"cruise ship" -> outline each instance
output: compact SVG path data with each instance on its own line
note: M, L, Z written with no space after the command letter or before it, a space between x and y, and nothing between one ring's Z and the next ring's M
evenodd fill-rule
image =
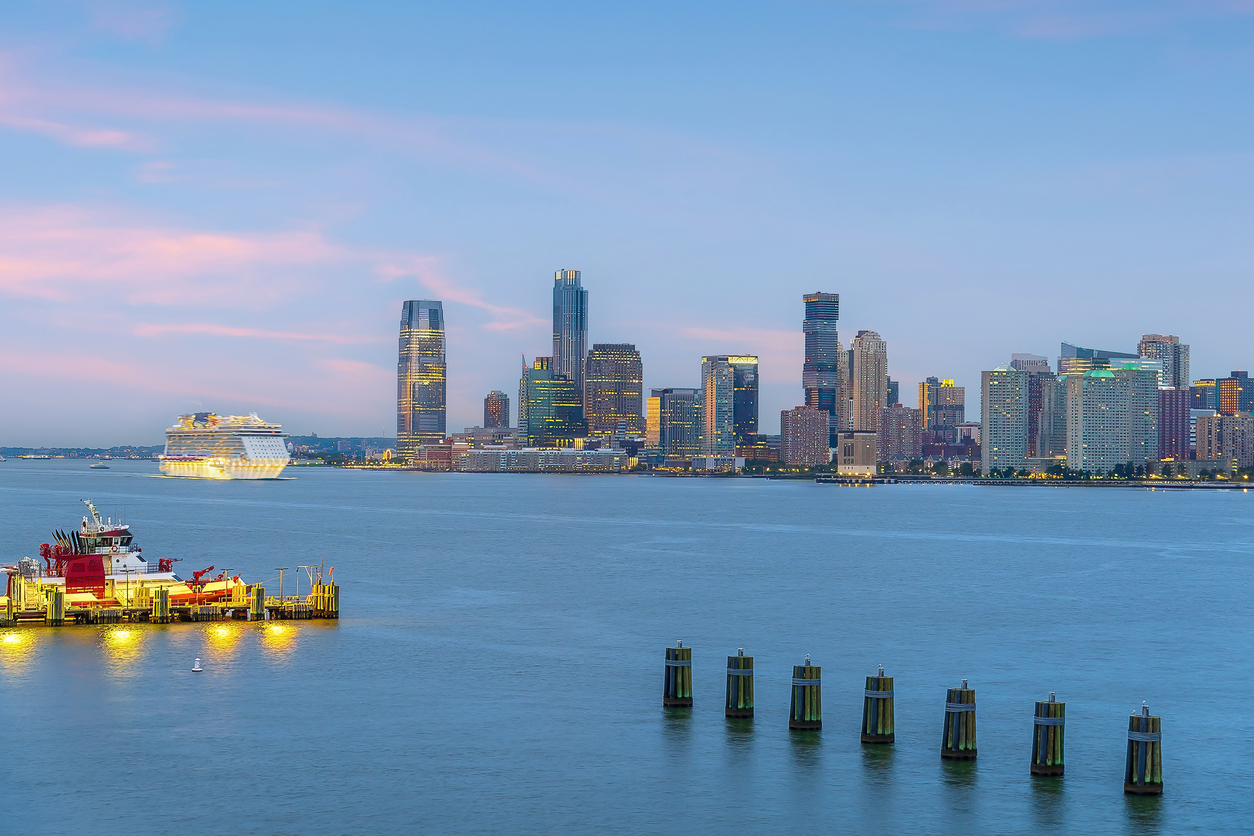
M277 479L290 459L281 425L264 422L254 413L244 416L220 416L213 413L195 413L180 416L175 425L166 430L166 448L160 459L160 471L167 476L213 479Z

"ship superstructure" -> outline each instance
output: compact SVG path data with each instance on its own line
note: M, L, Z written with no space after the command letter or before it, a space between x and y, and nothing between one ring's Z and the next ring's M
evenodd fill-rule
M160 470L167 476L213 479L277 479L290 459L281 425L262 421L255 412L245 416L224 416L203 412L180 416L175 425L166 430L166 449L161 458Z

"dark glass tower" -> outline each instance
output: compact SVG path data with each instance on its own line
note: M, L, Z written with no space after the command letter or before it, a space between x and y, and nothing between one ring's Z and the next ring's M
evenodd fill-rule
M588 330L588 292L581 287L579 270L560 270L555 272L555 284L553 294L553 371L574 383L578 391L582 394Z
M421 444L443 442L446 431L446 382L445 335L441 301L411 300L403 303L399 342L397 423L398 451L403 458L413 458Z
M836 447L836 434L841 427L841 417L846 410L841 402L841 365L849 362L839 343L837 324L839 313L839 294L817 292L803 295L805 306L805 318L803 322L805 357L803 365L803 384L806 404L829 414L829 446Z
M510 428L510 403L509 396L498 390L494 390L485 397L483 428Z
M631 438L641 434L642 390L642 364L640 355L633 344L619 344L595 344L587 356L584 383L584 416L590 436L607 437L621 431Z

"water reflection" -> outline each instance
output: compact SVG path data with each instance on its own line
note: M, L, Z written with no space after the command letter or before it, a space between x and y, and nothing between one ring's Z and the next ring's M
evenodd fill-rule
M105 652L105 657L111 669L116 672L129 672L129 668L143 656L144 639L146 634L144 630L128 626L106 627L100 631L101 645Z
M204 631L207 646L218 655L229 657L234 653L243 635L243 628L239 624L230 622L208 624Z
M16 629L12 630L0 630L0 669L6 673L16 673L25 669L33 658L38 642L37 631L30 629Z
M976 760L942 759L944 784L948 786L968 788L976 785L977 774Z
M809 731L789 730L789 736L791 755L798 774L802 776L816 775L821 765L821 733L816 731Z
M275 656L281 658L287 657L294 649L299 632L299 628L294 623L269 621L260 624L262 643L263 648Z
M1064 791L1065 783L1062 776L1029 776L1029 782L1031 786L1030 797L1033 818L1038 830L1061 830L1063 821L1065 796Z
M754 727L754 720L747 718L726 718L725 722L727 733L728 748L731 753L736 754L742 753L748 750L752 742L752 735Z
M1161 832L1161 807L1163 798L1155 796L1148 796L1124 795L1127 826L1127 832L1133 834L1153 834Z

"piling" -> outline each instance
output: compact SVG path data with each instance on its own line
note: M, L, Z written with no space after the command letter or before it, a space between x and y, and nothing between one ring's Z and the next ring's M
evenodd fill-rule
M266 617L265 600L265 590L263 586L259 585L254 585L251 590L249 617L251 621L264 621Z
M16 607L15 602L12 596L8 596L6 599L5 620L6 624L11 624L15 623L16 617Z
M754 718L754 694L753 657L744 655L743 648L739 648L737 656L728 656L725 714L726 718L739 719Z
M793 667L793 676L789 728L793 730L820 730L822 726L821 701L821 666L810 665L810 655L806 655L804 664Z
M333 583L322 584L314 584L309 600L313 607L315 617L322 618L338 618L338 585Z
M163 587L156 590L152 597L150 620L155 623L167 623L171 621L171 616L169 592L168 588Z
M65 609L64 606L64 597L65 593L63 589L58 588L49 591L47 597L47 608L45 614L45 623L50 626L61 626L64 622Z
M665 671L663 703L664 707L689 707L693 706L692 691L692 675L691 671L692 649L683 647L682 641L678 641L675 648L666 648L665 657Z
M960 688L947 690L945 721L941 752L941 757L948 759L975 759L977 755L976 720L976 707L975 690L968 687L968 681L964 679Z
M884 668L880 664L877 675L866 677L861 735L861 742L865 744L893 744L895 739L894 724L894 679L884 675Z
M1056 701L1056 693L1051 691L1047 701L1036 701L1035 706L1032 755L1030 766L1030 774L1041 776L1060 776L1064 774L1064 751L1065 703Z
M1161 752L1161 717L1151 716L1147 704L1143 702L1141 712L1130 716L1129 725L1124 788L1125 793L1139 795L1161 795L1163 791Z

